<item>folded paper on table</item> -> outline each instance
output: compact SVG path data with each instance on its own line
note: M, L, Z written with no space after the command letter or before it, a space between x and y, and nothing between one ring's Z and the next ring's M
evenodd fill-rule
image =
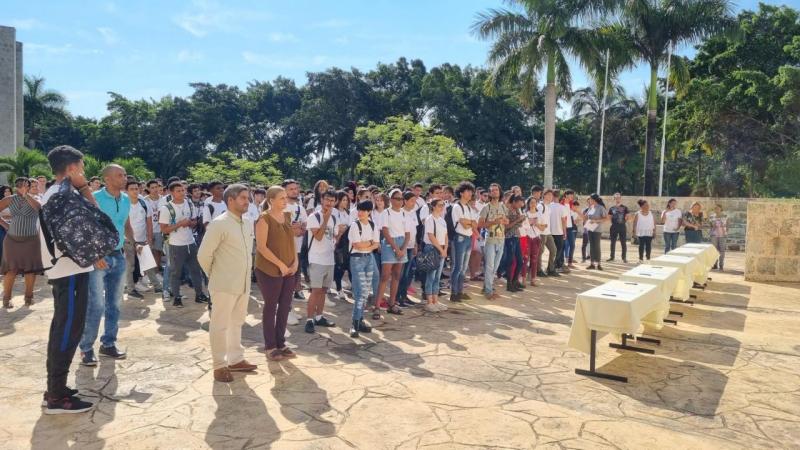
M149 245L143 245L141 252L137 255L139 263L140 271L140 275L144 276L146 271L152 269L156 267L156 262Z

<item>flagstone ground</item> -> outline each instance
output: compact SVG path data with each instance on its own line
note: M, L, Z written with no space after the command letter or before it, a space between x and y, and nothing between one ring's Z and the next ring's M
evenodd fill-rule
M119 345L130 353L125 361L102 359L95 369L75 366L69 382L98 405L91 413L66 416L45 416L41 410L47 331L53 308L49 285L38 283L35 306L0 312L0 448L19 449L277 448L341 449L592 448L646 449L664 448L800 448L800 284L747 283L743 278L744 254L728 253L726 274L716 273L694 306L673 306L686 314L677 324L648 334L663 339L654 356L609 349L609 337L600 341L598 366L602 371L629 376L629 384L579 377L573 369L589 365L587 355L566 348L576 293L611 279L633 264L607 263L605 272L578 271L567 277L545 279L540 286L490 302L480 297L477 282L469 285L472 300L437 315L413 310L400 317L389 316L372 334L353 341L344 330L352 305L340 300L330 313L341 326L309 336L298 326L290 327L289 342L300 355L293 361L268 364L262 352L260 295L255 290L244 330L247 359L260 365L257 374L237 375L231 385L213 382L205 309L191 301L182 311L171 308L154 295L124 301ZM19 291L14 302L23 303Z

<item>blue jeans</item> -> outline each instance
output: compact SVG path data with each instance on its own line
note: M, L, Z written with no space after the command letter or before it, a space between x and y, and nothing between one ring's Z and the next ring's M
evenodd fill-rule
M375 272L375 260L371 253L364 256L350 256L350 271L353 291L354 303L352 315L352 320L357 321L363 319L363 313L371 287L374 278L380 278L374 276Z
M444 263L445 258L441 258L440 264L438 268L434 270L430 271L426 273L424 288L424 295L438 295L439 291L439 285ZM426 244L426 251L428 247L434 248L432 244ZM435 252L439 250L434 249Z
M373 262L373 275L371 283L371 294L374 297L379 288L380 276L382 268L381 261L381 254L378 252L376 252L372 254L373 256L372 260Z
M484 293L490 296L493 292L493 284L497 270L503 257L504 251L504 242L491 242L487 240L484 247Z
M663 232L664 239L664 243L665 247L664 252L665 254L672 250L676 249L678 240L679 234L678 232Z
M702 230L695 230L685 229L685 237L686 243L702 243L703 239Z
M524 267L522 254L520 244L519 236L513 236L505 238L505 248L504 252L508 257L504 258L506 262L505 273L506 279L510 281L517 281L519 274L524 272Z
M468 261L471 253L471 237L463 235L457 233L453 241L454 251L454 258L451 276L451 291L455 294L459 294L463 292L464 280L468 265Z
M407 256L408 260L405 264L401 276L398 289L398 298L403 298L407 297L407 291L413 280L416 269L416 259L413 255L413 249L407 249Z
M564 247L563 251L564 259L568 265L574 262L574 257L575 245L577 233L577 228L567 228L567 234L566 238L564 242Z
M101 317L105 316L104 333L100 340L101 345L105 347L114 346L117 339L121 299L122 301L126 269L125 257L120 250L104 258L108 268L104 270L95 270L89 273L89 287L88 304L84 329L79 346L82 352L91 351L98 334Z

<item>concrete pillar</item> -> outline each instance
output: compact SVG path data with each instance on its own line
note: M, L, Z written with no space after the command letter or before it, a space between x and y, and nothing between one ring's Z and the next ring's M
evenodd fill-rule
M0 155L8 155L14 153L16 149L16 35L16 30L10 27L0 26Z
M25 144L24 139L24 92L23 87L24 83L23 58L23 44L20 42L16 42L16 77L16 144L17 148L21 147Z

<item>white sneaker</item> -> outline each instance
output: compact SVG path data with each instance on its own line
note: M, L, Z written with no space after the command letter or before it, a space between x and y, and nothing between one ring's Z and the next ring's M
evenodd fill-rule
M445 304L441 303L437 303L433 304L438 308L439 311L444 311L448 310L448 308Z
M346 295L343 290L339 290L338 292L337 290L337 295L338 299L342 300L346 300Z
M435 313L440 311L436 306L435 304L425 304L423 308L425 310L424 311L428 312Z
M291 335L290 331L287 328L284 335L285 338L289 338Z
M161 273L157 273L156 276L159 282L159 284L163 286L163 277Z
M334 307L336 304L326 296L325 301L325 306L328 307Z
M142 278L135 284L134 289L141 293L150 291L152 287L150 285L146 284L143 278Z
M299 320L298 316L293 312L295 311L290 311L288 315L287 324L293 326L299 324Z

